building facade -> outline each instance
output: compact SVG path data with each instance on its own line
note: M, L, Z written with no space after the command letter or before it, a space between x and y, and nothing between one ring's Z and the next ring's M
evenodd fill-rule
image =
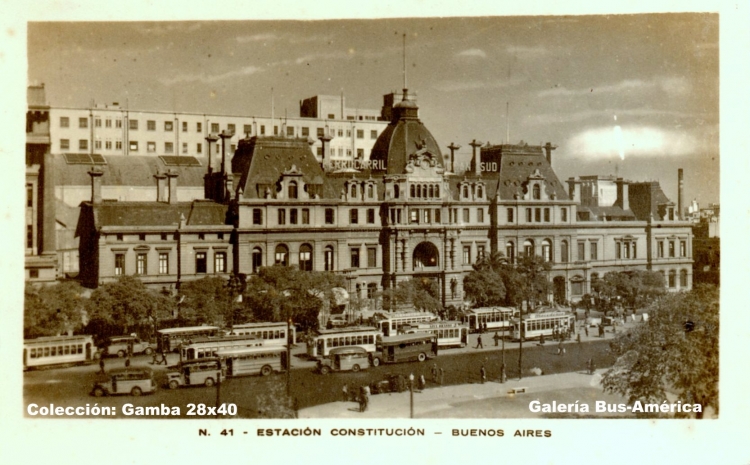
M156 173L154 179L157 192L170 192L152 202L108 202L96 197L103 174L91 169L92 198L83 204L79 228L82 278L91 287L117 278L118 274L139 274L146 282L161 286L212 274L253 273L263 266L280 265L345 274L350 291L377 308L377 293L412 277L436 282L444 305L464 304L463 279L477 259L496 250L513 259L520 254L538 254L551 263L552 300L576 301L591 290L591 283L608 272L649 269L663 273L669 290L691 289L692 281L691 224L682 220L657 183L636 183L619 178L601 180L612 184L610 193L582 203L581 187L590 177L568 179L569 192L551 168L552 145L505 144L492 146L472 142L473 154L469 167L460 169L445 160L439 144L419 119L418 108L405 89L401 101L391 107L391 119L373 145L367 165L330 170L330 135L324 132L320 138L322 155L318 157L305 137L250 135L240 140L231 162L206 175L208 200L185 203L171 198L180 175L175 172Z

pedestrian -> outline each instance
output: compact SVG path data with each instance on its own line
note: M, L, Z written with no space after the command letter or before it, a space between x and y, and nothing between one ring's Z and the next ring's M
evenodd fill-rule
M587 338L589 335L588 325L584 324L584 331Z
M580 344L581 342L581 337L579 332L576 336L577 342L578 343Z
M360 412L365 412L367 408L367 405L368 401L366 392L364 386L361 386L359 392L359 396Z
M348 403L349 399L348 384L344 384L343 388L342 389L342 393L343 401Z
M168 364L167 359L167 354L163 349L162 351L162 358L161 363L162 361L165 366L169 365Z
M591 361L591 372L592 376L594 374L596 370L596 365L592 358Z
M587 372L589 375L592 374L592 360L593 359L589 358L586 363Z
M499 345L499 341L501 338L496 330L493 337L495 343L495 347L497 347Z
M128 352L128 357L132 357L133 355L133 341L129 341L128 344L127 348Z
M426 381L424 375L420 375L420 376L418 380L418 387L419 391L423 391L426 387Z
M443 385L444 379L444 370L443 368L439 368L439 384L442 385Z
M100 355L99 364L100 369L99 373L102 374L106 374L105 368L105 364L104 360L103 355Z
M437 364L434 364L432 368L431 367L431 372L432 382L436 384L437 384L438 378L438 369Z
M485 365L481 365L480 372L480 380L481 384L484 384L486 380L486 370L484 366Z
M128 355L125 361L125 366L126 368L130 367L130 356Z
M544 345L545 343L544 335L543 332L540 336L540 345Z
M474 349L483 348L482 340L481 335L482 334L479 334L477 340L477 345Z

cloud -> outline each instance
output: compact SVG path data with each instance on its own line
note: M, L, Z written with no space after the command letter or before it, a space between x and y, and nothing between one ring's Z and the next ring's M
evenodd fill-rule
M690 83L685 77L661 77L650 80L632 79L628 79L615 83L586 88L573 89L569 89L565 87L557 87L540 91L536 96L541 98L605 94L629 92L639 90L647 90L658 89L672 96L686 95L693 89Z
M606 120L611 120L613 115L638 117L663 116L679 119L704 118L705 115L667 110L659 110L647 108L636 108L634 109L623 109L585 110L577 112L567 113L560 112L552 113L545 113L527 116L526 122L530 125L545 125L559 123L566 123L582 121L591 119Z
M239 43L261 42L267 42L277 40L281 37L277 35L272 33L262 33L260 34L256 34L248 36L237 36L235 40Z
M159 81L163 84L169 86L177 83L190 82L194 82L211 83L235 77L252 75L263 71L263 69L255 66L247 66L236 70L226 72L221 74L207 75L205 73L199 74L185 74L167 78L160 78Z
M506 52L513 55L518 56L531 58L544 56L551 52L548 49L542 46L536 46L532 47L526 46L518 46L510 45L506 47Z
M613 158L618 156L620 152L619 141L621 140L625 158L636 157L652 157L657 156L676 157L693 154L701 153L708 145L704 140L687 131L679 131L661 128L657 126L642 126L622 127L620 131L616 131L614 126L587 129L575 135L567 142L568 152L577 158L590 159Z
M460 57L481 58L486 58L486 54L483 50L474 48L470 49L464 50L456 54L456 56Z

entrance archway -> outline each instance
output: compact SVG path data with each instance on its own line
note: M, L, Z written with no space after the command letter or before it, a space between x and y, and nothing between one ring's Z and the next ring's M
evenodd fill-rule
M425 267L435 267L439 266L439 252L437 247L433 244L425 241L417 245L413 253L413 270L419 270Z

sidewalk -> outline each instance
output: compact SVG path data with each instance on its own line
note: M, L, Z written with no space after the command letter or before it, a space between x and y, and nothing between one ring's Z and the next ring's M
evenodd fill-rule
M596 374L590 375L580 372L541 376L531 376L520 380L516 379L510 380L503 384L496 382L487 382L483 384L469 384L427 388L423 392L414 392L414 418L438 418L442 417L463 418L487 417L476 412L487 410L487 404L503 401L503 417L514 418L529 418L542 416L529 411L528 405L530 401L565 391L572 391L557 399L559 403L565 396L565 402L569 401L571 392L583 401L590 402L590 396L595 393L600 393L602 397L607 397L601 391L600 383L602 370L598 370ZM371 395L367 412L359 413L357 402L337 402L315 406L299 411L299 418L410 418L410 392ZM526 387L526 393L508 393L513 389Z

